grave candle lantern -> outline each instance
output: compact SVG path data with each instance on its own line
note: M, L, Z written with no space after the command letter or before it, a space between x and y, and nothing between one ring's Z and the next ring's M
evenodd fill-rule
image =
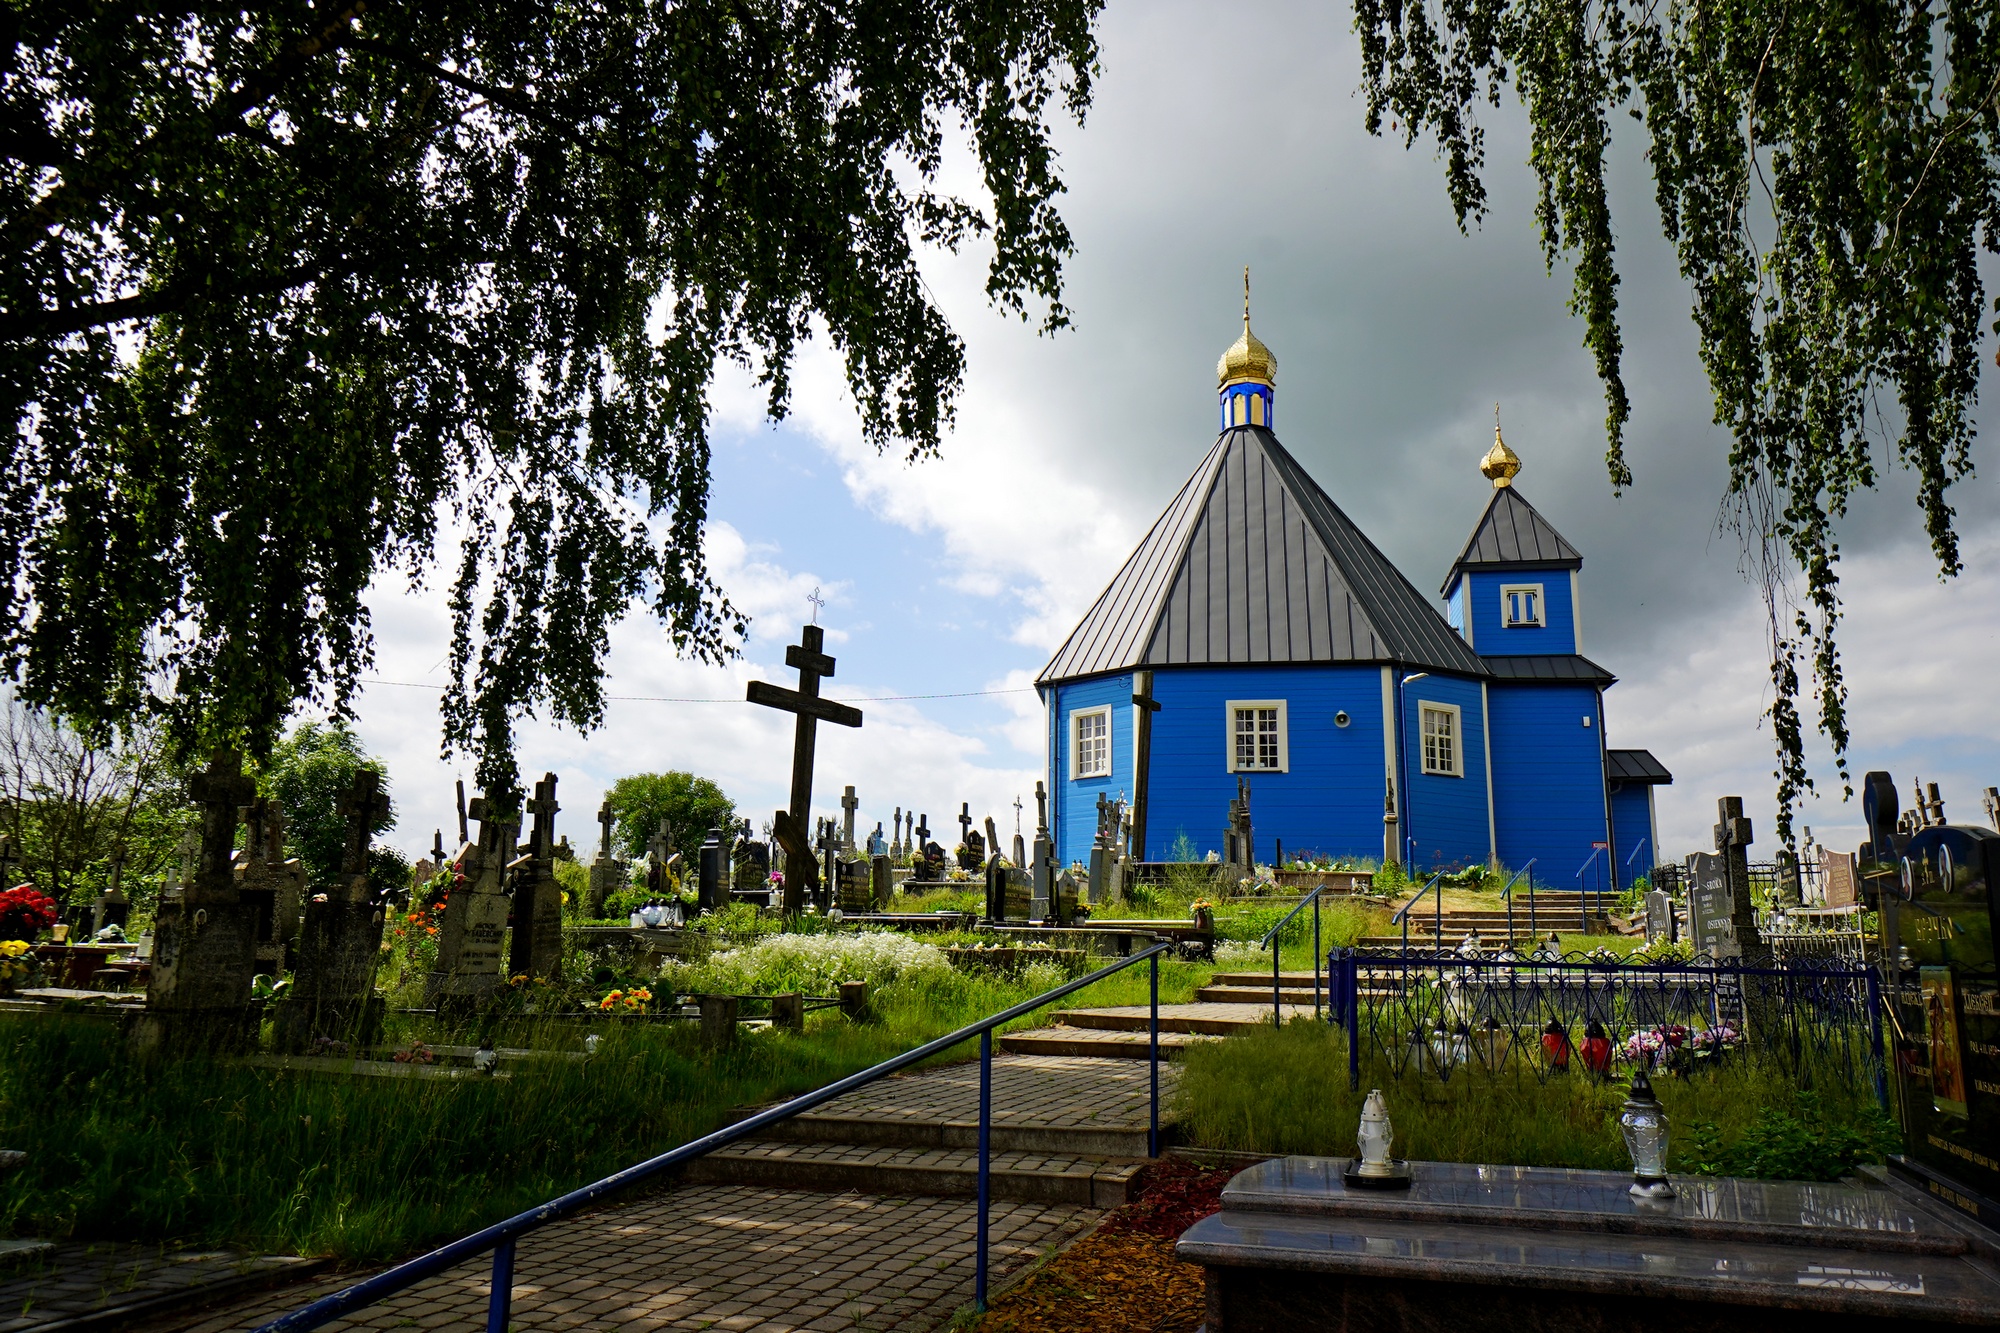
M1619 1123L1634 1166L1635 1179L1629 1192L1637 1197L1657 1199L1673 1197L1674 1192L1666 1177L1665 1164L1668 1141L1667 1119L1644 1070L1634 1072L1628 1097L1623 1106Z
M1390 1154L1393 1130L1380 1089L1372 1089L1365 1100L1360 1119L1357 1143L1361 1158L1359 1174L1372 1177L1386 1177L1392 1174Z

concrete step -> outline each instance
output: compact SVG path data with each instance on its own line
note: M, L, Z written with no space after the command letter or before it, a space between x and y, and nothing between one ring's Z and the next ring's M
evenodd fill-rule
M1162 1004L1160 1008L1160 1031L1219 1036L1272 1021L1267 992L1263 1008L1248 1004L1222 1003ZM1052 1016L1055 1022L1069 1027L1143 1033L1149 1030L1150 1014L1148 1006L1123 1006L1097 1009L1062 1011ZM1311 1017L1314 1011L1310 1004L1281 1006L1281 1016L1286 1022L1295 1017Z
M1220 987L1264 987L1267 995L1272 981L1272 973L1267 970L1262 972L1215 972L1210 979L1210 985ZM1312 985L1313 972L1296 970L1279 973L1279 980L1283 986L1294 988L1304 987L1309 993ZM1321 972L1322 984L1326 974Z
M689 1182L832 1192L853 1191L870 1194L969 1197L977 1195L978 1150L857 1145L853 1144L754 1139L731 1145L690 1163L683 1178ZM1145 1163L1144 1158L1115 1160L1067 1153L1008 1150L993 1153L988 1181L993 1198L1113 1209L1130 1201L1133 1179Z
M1263 986L1208 986L1197 989L1196 1001L1207 1003L1261 1004L1267 1007L1273 1002L1273 992L1268 982ZM1313 1007L1315 1000L1315 992L1308 986L1281 986L1276 994L1280 1004ZM1318 1001L1324 1006L1328 992L1323 979Z
M785 1142L895 1148L977 1150L978 1119L953 1120L889 1119L809 1113L771 1125L762 1137ZM1080 1157L1141 1158L1147 1153L1147 1136L1144 1127L1112 1125L1100 1127L998 1120L990 1126L990 1144L993 1151L1075 1155Z
M1150 1038L1146 1031L1129 1031L1057 1026L1005 1034L999 1039L1002 1052L1018 1054L1133 1059L1145 1060L1150 1056ZM1169 1058L1195 1044L1217 1040L1214 1036L1164 1031L1160 1034L1159 1045L1162 1058Z

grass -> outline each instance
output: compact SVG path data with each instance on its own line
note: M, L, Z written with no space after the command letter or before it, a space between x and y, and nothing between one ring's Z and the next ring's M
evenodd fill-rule
M1617 1121L1626 1085L1566 1075L1538 1083L1530 1074L1462 1072L1445 1082L1421 1075L1398 1078L1383 1069L1364 1067L1360 1091L1349 1089L1345 1041L1324 1026L1297 1020L1282 1028L1263 1028L1189 1049L1173 1101L1184 1140L1207 1147L1268 1154L1352 1155L1362 1096L1373 1086L1384 1090L1396 1136L1396 1155L1421 1160L1605 1169L1630 1169ZM1796 1080L1740 1062L1684 1078L1660 1078L1653 1084L1669 1115L1671 1170L1833 1180L1863 1161L1877 1161L1899 1141L1895 1128L1867 1091L1825 1084L1817 1091L1801 1090Z
M112 1024L83 1015L0 1016L0 1143L28 1152L28 1164L0 1180L0 1232L48 1237L176 1242L330 1256L361 1263L407 1254L499 1219L721 1126L734 1108L809 1091L1011 1005L1065 979L1044 966L1017 978L958 971L902 940L902 963L879 962L870 979L871 1021L856 1024L831 1011L812 1015L805 1034L747 1030L734 1050L717 1054L699 1049L692 1024L597 1022L603 1044L588 1062L523 1062L503 1081L392 1080L289 1072L197 1059L146 1067L128 1061ZM764 994L792 988L825 993L797 949L765 942L688 967L682 981L736 982L727 989ZM502 1044L577 1050L583 1027L513 1012L488 1031ZM1064 1002L1095 1005L1145 1003L1148 970L1141 964ZM392 1015L391 1043L466 1041L473 1034L424 1015ZM1161 967L1161 1000L1188 1000L1213 969L1171 960ZM825 949L850 950L836 971L868 970L847 936L822 937ZM977 1046L969 1042L939 1060L970 1058ZM576 993L542 1001L580 1007ZM1033 1027L1045 1019L1032 1014L1011 1026Z

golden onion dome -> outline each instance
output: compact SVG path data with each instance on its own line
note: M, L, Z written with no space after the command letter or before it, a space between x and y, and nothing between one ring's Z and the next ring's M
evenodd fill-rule
M1255 382L1275 387L1276 358L1267 346L1251 332L1249 302L1249 273L1246 267L1243 333L1224 353L1218 363L1218 388L1240 382Z
M1513 478L1522 470L1522 461L1503 440L1498 419L1498 407L1496 403L1496 417L1494 443L1480 462L1480 472L1492 481L1495 489L1511 486Z

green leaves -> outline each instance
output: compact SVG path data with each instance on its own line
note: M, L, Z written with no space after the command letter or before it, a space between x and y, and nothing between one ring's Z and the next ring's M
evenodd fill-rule
M1608 0L1449 0L1436 12L1398 0L1356 0L1372 132L1388 111L1413 141L1421 129L1436 136L1458 218L1484 215L1483 140L1473 109L1476 95L1498 106L1501 84L1513 79L1528 114L1545 255L1573 261L1573 302L1607 391L1608 474L1616 491L1633 483L1621 447L1628 407L1620 370L1613 235L1603 177L1610 114L1623 108L1644 122L1663 228L1679 252L1720 423L1733 437L1724 525L1736 531L1768 608L1781 839L1790 842L1792 805L1813 785L1804 763L1800 658L1810 658L1812 706L1847 781L1845 695L1835 638L1840 609L1835 528L1853 491L1878 484L1870 444L1894 439L1897 457L1916 474L1921 522L1944 575L1960 568L1948 488L1968 474L1984 302L1978 252L2000 253L2000 17L1991 3L1729 0L1719 5Z
M372 648L364 596L383 574L449 562L453 683L444 703L446 749L472 749L489 795L519 796L511 725L527 712L586 729L600 721L607 626L642 599L686 656L726 658L747 625L705 568L708 390L718 357L755 366L775 416L787 410L791 357L817 321L839 349L869 438L920 455L937 450L964 374L964 349L922 287L914 246L991 238L990 299L1061 326L1060 262L1070 251L1046 129L1054 107L1080 117L1090 98L1097 0L828 0L556 7L309 5L87 11L27 0L0 13L8 129L0 141L0 408L17 426L0 493L0 660L21 675L24 696L90 723L158 715L183 749L228 739L265 753L292 707L312 701L342 717ZM945 134L963 129L979 159L986 199L961 201L936 190Z

